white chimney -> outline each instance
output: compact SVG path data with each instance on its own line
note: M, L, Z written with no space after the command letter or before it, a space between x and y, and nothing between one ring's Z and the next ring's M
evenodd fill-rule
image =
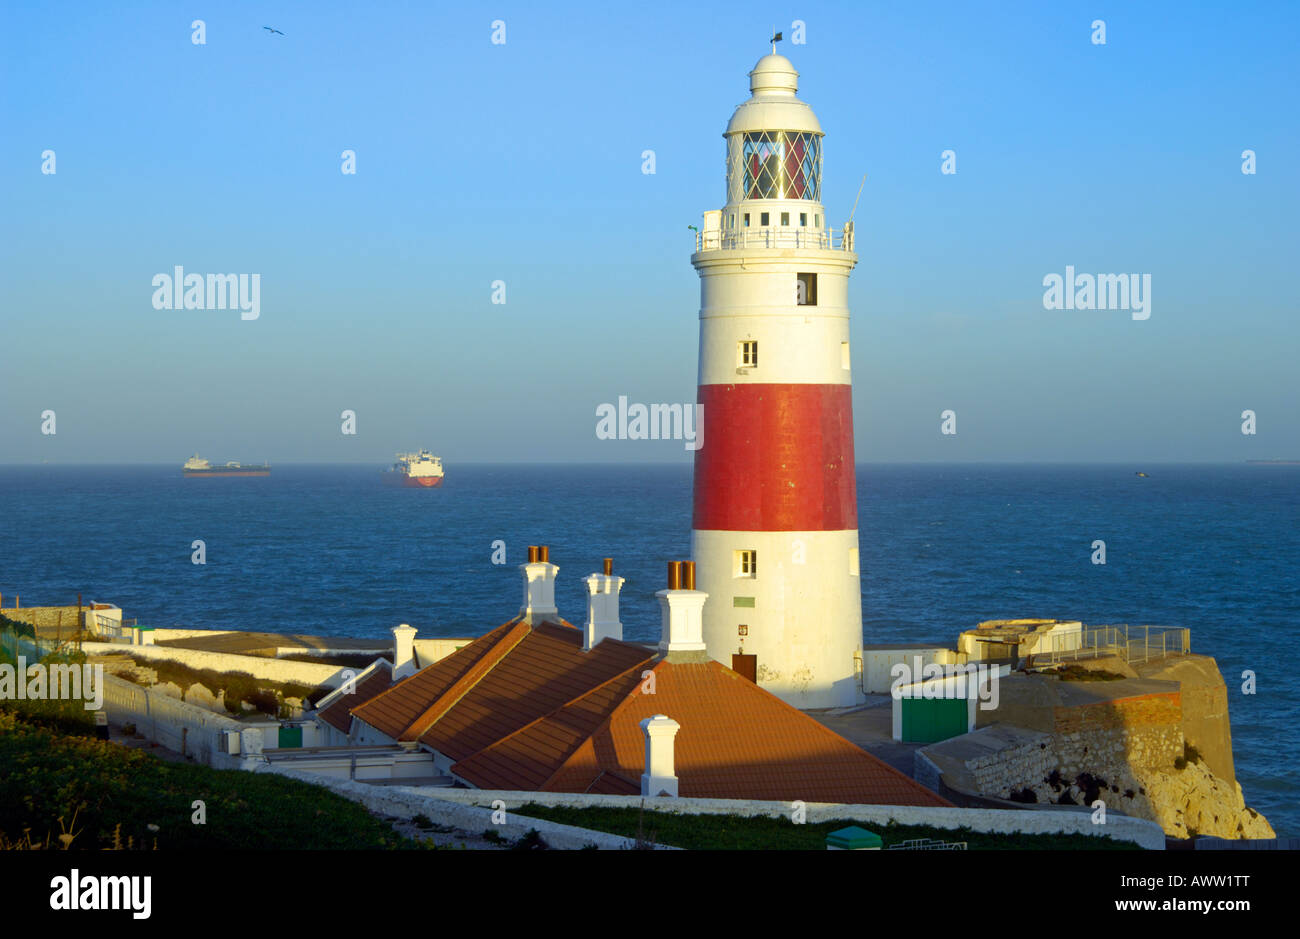
M678 779L674 771L674 753L675 737L680 727L679 723L664 715L660 714L643 720L639 723L645 738L645 771L641 777L641 796L678 796Z
M407 624L402 624L392 629L394 637L393 658L393 680L398 680L412 674L417 670L414 655L414 638L418 630Z
M549 562L549 546L528 546L529 562L519 567L524 575L524 588L523 605L519 614L530 624L557 616L558 612L554 598L555 578L559 567Z
M656 592L661 608L662 621L661 640L658 647L662 653L691 652L705 652L707 647L703 639L702 608L709 594L694 589L694 562L669 562L669 588Z
M612 558L604 558L603 573L592 573L585 580L588 591L588 612L584 630L583 651L589 651L605 638L622 639L623 627L619 617L619 594L625 579L612 575Z

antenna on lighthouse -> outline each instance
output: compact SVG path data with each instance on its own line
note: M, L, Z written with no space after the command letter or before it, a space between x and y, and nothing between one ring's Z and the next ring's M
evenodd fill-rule
M860 199L861 193L865 185L865 180L868 174L864 174L860 186L855 202L848 221L851 224L855 215L857 206Z

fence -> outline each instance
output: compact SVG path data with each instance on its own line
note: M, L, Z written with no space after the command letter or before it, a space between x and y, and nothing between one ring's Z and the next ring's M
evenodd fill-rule
M1030 658L1030 665L1052 664L1081 659L1116 656L1130 664L1139 664L1172 654L1185 654L1190 652L1190 628L1120 624L1084 628L1081 633L1047 638L1049 649L1038 649Z

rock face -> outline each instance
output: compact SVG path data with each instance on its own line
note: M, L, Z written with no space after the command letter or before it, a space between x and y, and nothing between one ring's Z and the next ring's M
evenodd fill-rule
M1184 838L1196 835L1211 835L1227 839L1270 839L1277 836L1264 817L1245 805L1242 790L1239 784L1218 778L1200 763L1189 763L1184 769L1156 772L1146 779L1146 802L1151 814L1147 816L1158 823L1168 834Z
M200 707L224 714L225 709L222 700L213 694L207 687L200 683L194 683L186 690L184 698L185 702Z
M999 707L979 714L977 731L931 746L924 751L941 770L944 782L959 791L1027 803L1093 806L1099 799L1108 809L1157 822L1170 837L1210 835L1228 839L1275 838L1267 819L1247 807L1233 773L1226 691L1213 658L1179 654L1137 669L1139 676L1105 681L1063 681L1047 675L1011 675L1002 682ZM1126 666L1108 670L1125 675Z

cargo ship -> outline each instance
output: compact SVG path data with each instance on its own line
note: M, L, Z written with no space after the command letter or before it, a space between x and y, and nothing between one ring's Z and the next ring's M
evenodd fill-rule
M228 462L223 465L213 466L208 460L201 458L196 454L183 464L183 475L187 477L221 477L244 476L270 476L270 465L265 462L261 465L244 465L238 462Z
M421 450L417 453L397 453L397 460L391 468L384 473L385 480L391 485L426 488L439 487L442 483L444 475L441 459L433 455L427 450Z

